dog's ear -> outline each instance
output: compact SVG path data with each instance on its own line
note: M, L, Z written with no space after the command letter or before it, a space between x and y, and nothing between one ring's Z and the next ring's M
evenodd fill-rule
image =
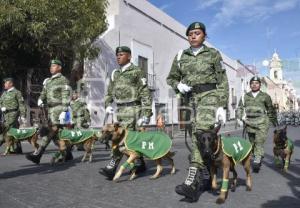
M218 133L221 127L221 123L219 123L214 129L213 131L216 133Z

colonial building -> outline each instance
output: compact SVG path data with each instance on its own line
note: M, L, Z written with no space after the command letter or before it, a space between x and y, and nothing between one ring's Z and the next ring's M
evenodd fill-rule
M268 66L270 71L270 75L263 78L263 85L262 90L267 92L271 97L274 104L278 109L278 111L298 110L298 104L297 99L296 90L293 86L292 82L284 80L283 73L284 68L283 67L282 61L279 56L277 52L274 52L274 53L270 61Z
M101 48L101 52L95 60L87 61L85 65L85 70L84 79L87 83L88 94L87 98L88 106L92 115L92 126L100 126L103 124L104 112L104 97L111 73L117 66L115 55L115 48L121 45L125 45L130 47L132 51L132 62L142 68L147 75L148 85L152 92L153 100L152 108L155 115L150 119L153 125L158 112L162 112L165 116L167 123L178 123L180 119L180 114L177 107L178 103L173 91L166 83L166 78L170 70L172 62L178 51L189 47L185 33L186 27L175 20L146 0L110 0L107 10L107 16L108 28L106 32L99 37L95 44ZM239 98L247 90L249 80L254 74L252 70L238 61L234 60L222 53L229 80L230 96L227 111L227 118L231 119L235 118L235 112ZM213 47L210 43L206 42L208 46ZM198 20L201 21L201 15Z

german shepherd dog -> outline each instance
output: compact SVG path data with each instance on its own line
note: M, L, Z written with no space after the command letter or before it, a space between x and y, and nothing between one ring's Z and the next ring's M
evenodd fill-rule
M292 141L288 138L287 137L287 126L283 127L284 128L274 130L273 143L274 144L273 151L274 155L275 163L278 167L283 167L283 171L287 172L290 163L291 157L293 153L294 146ZM282 163L281 163L279 158L283 159L282 160Z
M66 152L67 148L70 148L71 150L72 145L77 144L83 144L83 145L85 152L81 160L81 162L84 162L88 157L88 162L91 163L92 161L92 156L93 158L92 152L95 141L99 138L98 137L95 132L95 134L81 142L79 142L73 143L70 139L66 138L59 138L58 142L59 152L54 155L51 159L50 163L52 166L59 162L60 162L64 163L66 160ZM76 130L75 130L70 129L66 131L71 131L76 132Z
M220 135L217 134L221 126L221 124L214 129L202 132L196 132L197 144L199 149L204 160L210 168L210 172L212 181L212 189L214 193L217 193L217 182L216 173L218 168L222 168L223 172L223 178L221 191L217 200L216 201L217 204L221 204L224 203L228 195L228 189L229 171L233 172L233 182L231 185L231 191L234 192L236 188L237 182L237 173L235 169L235 160L231 157L225 154L223 147L223 142ZM249 145L251 146L241 161L242 165L243 165L246 172L246 190L251 192L252 186L252 179L250 173L251 150L252 148L250 142ZM237 149L240 147L236 145Z
M137 178L136 169L133 168L134 162L137 159L141 156L140 153L135 152L134 150L130 150L125 147L127 146L123 146L127 135L128 131L127 129L123 128L118 124L108 124L103 128L102 133L102 138L100 136L100 139L108 138L111 138L112 142L112 149L119 148L120 151L124 154L128 156L128 158L124 164L119 168L115 175L113 179L113 181L118 181L118 180L121 176L125 170L128 165L131 169L131 175L129 179L130 180ZM176 169L175 168L174 162L172 158L174 155L174 153L169 151L169 152L160 158L155 159L155 160L157 167L155 174L150 177L150 179L156 179L160 177L163 170L162 161L162 159L167 159L170 163L172 168L171 171L171 175L175 174ZM144 131L144 129L141 130Z
M7 135L8 133L7 131L5 140L6 146L4 153L1 155L5 156L9 154L10 154L10 150L13 146L15 142L15 138L13 136L9 135ZM21 140L27 140L33 147L35 153L38 149L39 145L37 142L38 138L38 135L39 133L37 129L36 132L32 135ZM1 118L0 125L0 134L3 134L4 126L3 115L4 114L0 113Z

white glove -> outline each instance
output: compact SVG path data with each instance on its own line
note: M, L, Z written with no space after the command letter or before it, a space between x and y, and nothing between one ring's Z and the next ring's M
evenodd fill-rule
M4 112L6 111L6 107L1 107L1 111Z
M65 124L66 111L65 113L64 111L60 113L59 118L60 124Z
M42 100L40 99L38 99L38 103L36 104L40 107L44 107L42 106L44 105Z
M193 88L189 86L180 82L179 83L177 86L177 87L180 92L180 93L185 94L185 93L190 91L190 90Z
M219 107L216 112L216 122L218 123L219 121L223 124L227 123L226 122L226 112L223 107Z
M26 124L27 123L27 119L25 117L21 117L20 119L22 123L22 124Z
M114 113L114 109L110 106L108 106L107 108L106 106L105 112L108 114L113 114Z
M240 127L243 127L244 123L242 120L238 119L237 118L237 122Z
M150 120L148 117L144 116L142 118L138 119L137 124L139 126L141 126L145 124L149 124Z

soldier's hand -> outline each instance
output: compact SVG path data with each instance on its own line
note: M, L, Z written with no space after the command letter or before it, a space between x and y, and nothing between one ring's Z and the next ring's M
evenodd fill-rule
M114 113L114 109L110 106L108 106L107 108L106 106L105 112L109 114L113 114Z
M6 107L1 107L1 111L4 112L6 111Z
M27 119L25 117L21 117L20 119L22 124L26 124L27 123Z
M43 107L44 105L42 100L40 99L38 99L38 103L36 104L40 107Z
M187 85L182 83L182 82L178 82L180 83L177 85L178 90L183 94L185 94L187 92L191 91L192 87L191 87Z
M240 127L243 127L244 123L242 120L238 119L237 118L237 122Z
M217 123L220 122L223 124L227 123L226 122L226 112L223 107L219 107L216 112L216 121Z
M60 113L59 118L60 124L65 124L66 111L65 113L64 111Z

